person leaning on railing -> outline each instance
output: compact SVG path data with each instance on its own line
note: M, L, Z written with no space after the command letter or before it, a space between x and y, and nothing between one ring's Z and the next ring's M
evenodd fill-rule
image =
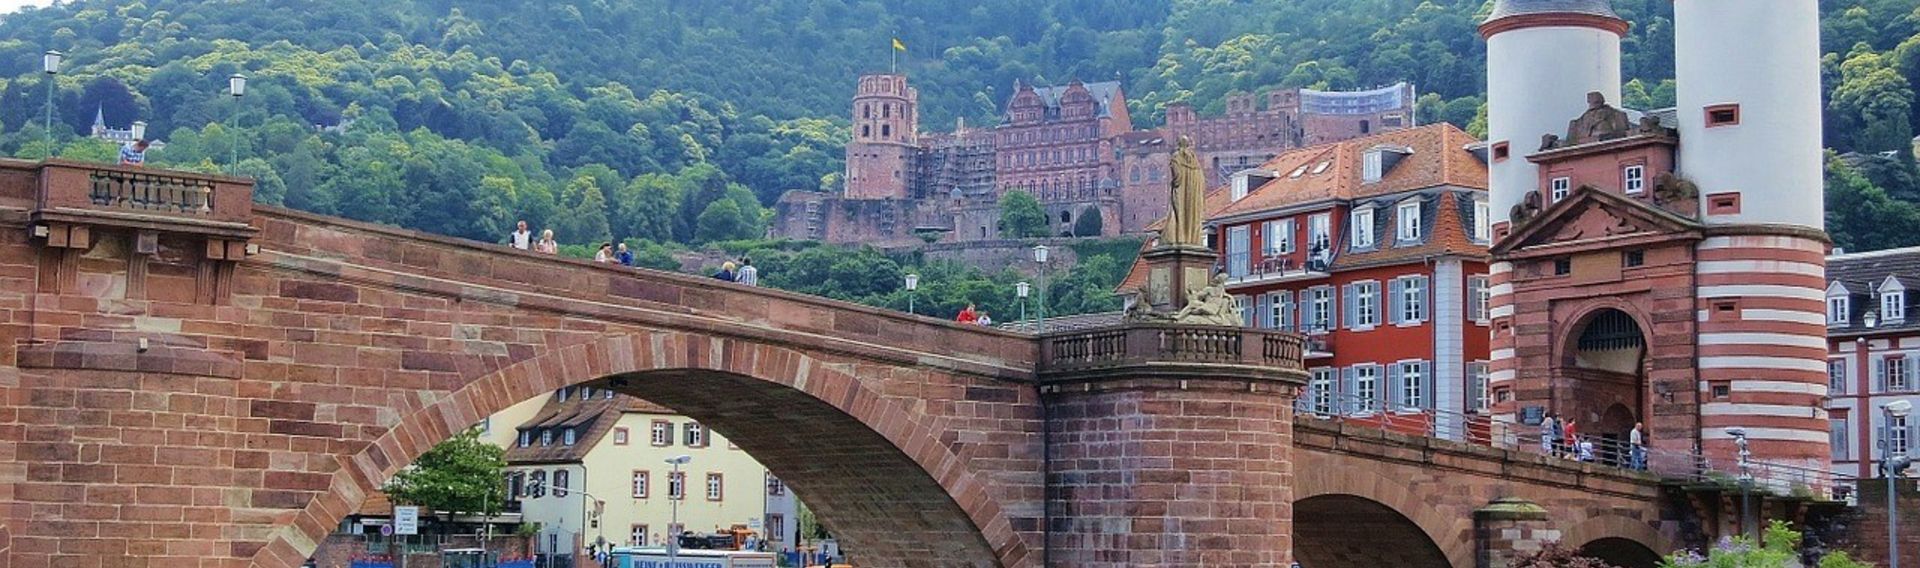
M118 164L125 166L144 166L144 155L149 146L149 142L144 139L137 139L122 146L119 153Z

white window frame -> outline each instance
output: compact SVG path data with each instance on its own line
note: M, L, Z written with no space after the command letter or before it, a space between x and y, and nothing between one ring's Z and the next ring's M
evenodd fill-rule
M1556 203L1564 199L1571 194L1571 179L1568 177L1557 177L1550 179L1549 185L1550 189L1550 203Z
M1835 395L1846 394L1848 390L1848 363L1846 359L1830 359L1828 363L1829 381L1829 395Z
M1251 252L1251 227L1247 225L1229 226L1226 230L1227 265L1229 276L1236 278L1246 277L1250 272Z
M658 447L667 447L673 445L672 423L665 421L655 421L651 427L651 445Z
M1645 187L1645 166L1641 165L1633 165L1623 168L1623 192L1628 195L1636 195L1642 193Z
M1888 357L1883 360L1884 370L1884 383L1887 392L1900 392L1908 390L1910 386L1908 379L1911 373L1907 366L1913 364L1909 356L1903 356Z
M1375 211L1373 207L1365 206L1354 210L1351 214L1352 244L1353 248L1370 248L1374 246L1374 219Z
M1294 329L1292 320L1293 304L1290 292L1275 292L1270 294L1269 301L1271 313L1271 320L1274 325L1274 329L1285 331L1290 331Z
M1311 397L1309 410L1314 413L1324 415L1333 413L1333 402L1332 393L1337 369L1331 368L1317 368L1310 370L1310 393Z
M1416 199L1399 203L1396 208L1396 224L1398 228L1397 237L1400 242L1408 242L1417 241L1422 238L1422 223L1420 202Z
M1374 408L1379 400L1379 383L1382 367L1375 365L1359 365L1354 368L1354 399L1368 409Z
M684 500L685 496L685 490L686 472L669 472L669 499L676 500Z
M1894 280L1880 290L1880 321L1894 323L1903 322L1906 309L1904 294L1904 287Z
M1244 198L1248 195L1250 190L1249 185L1250 181L1248 175L1242 174L1233 175L1231 190L1231 201L1237 201Z
M1476 324L1487 325L1490 321L1490 309L1491 293L1490 278L1486 276L1469 276L1468 281L1470 305L1469 315Z
M1848 461L1852 459L1850 443L1851 434L1850 432L1851 426L1849 418L1829 418L1830 434L1831 460L1836 461Z
M1282 220L1273 220L1265 222L1263 229L1263 240L1264 256L1270 257L1285 254L1290 254L1295 251L1293 218Z
M1425 361L1402 361L1398 363L1401 398L1397 403L1401 408L1409 410L1425 409L1425 400L1431 394L1424 391L1427 368Z
M573 446L577 441L577 436L576 429L572 427L564 428L563 435L563 446Z
M1302 332L1323 333L1333 330L1333 313L1336 297L1333 286L1319 286L1308 289L1310 300L1314 305L1314 322L1302 322L1307 328Z
M1482 361L1469 362L1468 370L1471 382L1473 399L1471 409L1478 412L1486 412L1490 407L1491 402L1490 379L1490 366L1488 362Z
M1372 183L1380 181L1384 174L1384 152L1379 150L1370 150L1364 153L1363 174L1365 183Z
M1912 442L1908 437L1910 417L1889 417L1886 426L1888 433L1889 450L1894 454L1907 454Z
M1850 300L1846 295L1830 295L1827 299L1827 306L1828 310L1827 319L1828 325L1833 326L1837 325L1842 326L1849 324Z
M1308 224L1309 240L1309 251L1317 246L1324 252L1331 252L1331 213L1317 213L1310 216Z
M700 423L696 422L689 422L683 427L685 446L696 448L706 447L708 443L706 432Z
M650 495L650 471L646 470L633 470L630 489L632 498L639 499L647 499Z
M1424 285L1427 279L1418 277L1402 277L1401 296L1401 306L1402 310L1397 321L1400 325L1419 325L1425 322L1427 318L1427 312L1425 308L1426 290Z
M1473 215L1474 214L1473 236L1476 241L1483 242L1490 241L1491 235L1490 205L1485 198L1474 199Z
M554 438L553 433L553 429L549 428L544 428L541 433L541 440L540 445L544 447L551 446Z
M1380 285L1378 281L1368 280L1355 282L1353 286L1355 297L1354 304L1356 312L1353 317L1354 331L1363 331L1372 329L1379 324L1380 290Z
M712 502L723 502L724 498L724 477L722 473L716 472L709 472L706 476L706 500Z

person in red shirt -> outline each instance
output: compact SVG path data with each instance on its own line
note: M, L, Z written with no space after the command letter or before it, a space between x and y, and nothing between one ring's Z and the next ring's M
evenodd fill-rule
M978 316L974 304L970 303L956 316L956 321L963 324L974 324L978 322Z
M1576 423L1572 418L1565 421L1563 440L1564 441L1566 453L1577 455L1578 445Z

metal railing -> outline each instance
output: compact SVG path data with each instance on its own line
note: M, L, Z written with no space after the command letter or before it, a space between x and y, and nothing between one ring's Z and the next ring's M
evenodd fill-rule
M1396 434L1428 437L1499 449L1531 452L1567 460L1651 473L1667 480L1737 486L1746 482L1752 489L1782 495L1850 501L1857 479L1820 468L1787 463L1750 460L1743 465L1736 459L1715 459L1698 450L1683 451L1632 444L1628 440L1578 432L1575 440L1550 440L1540 425L1526 425L1488 415L1402 406L1378 397L1363 397L1308 388L1295 405L1298 414L1345 424L1373 427Z

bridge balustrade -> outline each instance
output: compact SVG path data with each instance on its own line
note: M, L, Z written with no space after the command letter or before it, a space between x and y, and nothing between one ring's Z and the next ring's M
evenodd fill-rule
M250 237L253 231L248 224L252 217L252 180L190 172L50 159L38 162L8 162L0 165L0 169L32 170L38 185L30 190L35 199L34 222L55 225L63 224L200 234L218 237Z
M1556 447L1549 448L1538 424L1528 425L1488 415L1402 406L1378 397L1364 397L1308 389L1296 403L1296 416L1372 428L1399 435L1427 437L1506 450L1536 453L1570 461L1584 461L1606 467L1642 470L1671 482L1736 486L1746 482L1752 489L1784 496L1850 501L1857 479L1823 469L1786 463L1750 460L1743 465L1737 460L1712 457L1698 451L1688 452L1643 446L1638 464L1632 457L1635 450L1628 441L1591 437L1591 460L1579 460L1577 447L1563 441Z
M1129 324L1123 326L1061 332L1043 337L1041 347L1042 371L1051 374L1086 372L1136 365L1194 363L1237 365L1297 372L1302 371L1303 339L1295 334L1257 329L1163 324Z

